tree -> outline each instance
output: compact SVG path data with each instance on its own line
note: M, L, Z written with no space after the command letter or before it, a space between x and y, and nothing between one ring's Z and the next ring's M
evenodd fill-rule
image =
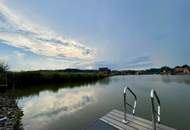
M172 69L171 68L167 66L163 66L163 68L162 66L160 70L162 71L160 72L170 72Z
M5 85L3 84L7 85L7 73L6 73L8 70L9 69L8 64L7 64L4 62L0 61L0 86L1 84Z
M7 63L0 61L0 73L4 73L8 71L9 69L9 67Z
M182 68L189 68L189 66L187 65L183 65Z

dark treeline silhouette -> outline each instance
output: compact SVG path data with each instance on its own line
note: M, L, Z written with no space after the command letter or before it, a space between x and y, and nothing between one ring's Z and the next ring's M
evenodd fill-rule
M61 70L48 70L28 71L23 71L17 72L9 71L9 65L3 62L0 62L0 85L2 86L6 86L6 88L21 88L27 86L37 85L50 84L57 84L74 83L83 82L83 83L87 82L87 83L96 81L100 79L102 79L110 75L108 74L110 73L101 72L97 70L89 70L71 69L72 68Z
M52 71L27 71L23 72L7 72L8 86L11 87L23 87L26 85L32 85L49 84L60 84L78 82L92 82L102 78L107 77L107 75L96 72L90 72L92 73L86 72L70 72Z
M166 66L164 66L160 68L152 68L144 70L124 70L118 71L116 70L112 71L112 75L145 75L160 74L175 75L190 75L190 66L186 65L181 65L183 66L177 66L173 68Z

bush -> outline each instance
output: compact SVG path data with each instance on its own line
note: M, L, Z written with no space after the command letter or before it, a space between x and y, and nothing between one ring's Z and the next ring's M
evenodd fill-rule
M0 73L4 73L8 71L8 68L9 70L8 64L7 64L4 62L0 62Z

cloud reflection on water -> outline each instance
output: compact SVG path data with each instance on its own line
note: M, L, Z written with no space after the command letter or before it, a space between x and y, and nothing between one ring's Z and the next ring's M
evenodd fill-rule
M23 123L26 127L26 129L30 129L30 127L36 127L34 126L30 126L30 124L33 124L40 123L42 126L53 121L53 120L57 120L64 116L66 114L70 114L85 107L86 106L94 102L95 102L95 95L93 91L89 89L85 89L81 92L81 88L79 89L62 89L60 90L56 93L54 93L47 91L40 93L39 96L33 97L31 101L31 98L27 98L20 101L20 104L22 104L24 113Z

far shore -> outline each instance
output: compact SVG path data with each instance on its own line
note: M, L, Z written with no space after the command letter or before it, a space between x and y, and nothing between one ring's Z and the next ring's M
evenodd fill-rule
M97 70L86 70L74 69L54 70L47 70L27 71L14 72L8 70L8 65L4 64L3 63L0 67L2 71L0 71L0 90L3 88L9 88L7 89L14 88L24 88L27 86L39 85L52 84L58 84L75 83L79 83L77 82L83 83L87 83L94 82L101 79L111 76L122 75L155 75L153 74L162 75L190 75L190 66L186 65L180 66L176 66L175 68L171 68L166 66L159 68L154 68L143 70L110 70L108 67L100 68Z
M52 84L59 84L83 82L85 83L97 81L97 80L102 79L109 76L109 74L101 72L95 71L80 71L82 70L78 71L54 71L48 70L44 71L40 70L41 71L32 71L14 72L8 71L4 77L2 75L1 81L0 81L3 86L3 83L5 87L10 88L21 88L27 86L35 85Z

